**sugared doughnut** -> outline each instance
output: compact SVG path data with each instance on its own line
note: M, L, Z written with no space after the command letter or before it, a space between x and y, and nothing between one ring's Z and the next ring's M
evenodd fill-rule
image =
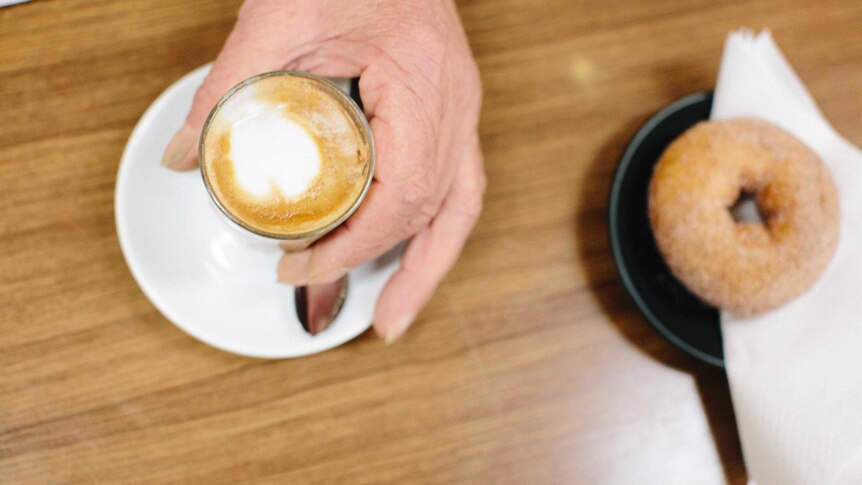
M655 167L649 190L649 216L658 248L674 275L704 301L739 316L751 316L779 307L806 291L824 271L834 252L839 235L840 213L837 192L828 170L814 152L793 136L775 125L754 118L698 123L670 144ZM744 194L749 195L756 201L763 223L737 222L730 210Z

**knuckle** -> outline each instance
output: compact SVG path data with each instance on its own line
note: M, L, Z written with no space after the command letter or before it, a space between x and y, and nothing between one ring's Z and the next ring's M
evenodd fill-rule
M214 82L207 78L194 94L192 106L188 118L191 123L198 126L202 125L207 116L208 116L220 97L215 91L213 87Z
M484 197L480 192L466 198L464 202L464 206L462 207L462 211L466 218L472 221L478 220L482 212L484 203Z
M410 177L405 180L401 189L401 200L407 209L413 212L417 211L424 207L431 199L433 195L433 190L430 178L424 174Z
M403 234L402 237L409 237L418 233L430 224L436 212L432 210L428 205L414 215L409 222L406 228L406 234Z
M221 96L214 87L217 82L218 81L208 76L204 82L195 93L193 100L193 104L196 109L202 112L205 117L217 102Z
M465 86L472 93L477 93L482 94L482 88L480 70L468 46L462 56L461 68L460 68Z
M463 86L461 97L461 107L469 120L468 125L473 126L477 125L484 95L483 88L477 65L471 59L461 71L463 74L459 82Z
M461 209L463 214L470 220L475 221L479 218L482 212L484 204L484 196L487 185L487 178L482 170L476 178L476 179L466 192Z
M212 100L213 91L211 87L212 82L209 78L196 90L193 100L194 104L203 104L207 103L211 98Z
M483 168L478 173L476 184L476 190L480 198L483 198L485 193L487 189L487 176Z

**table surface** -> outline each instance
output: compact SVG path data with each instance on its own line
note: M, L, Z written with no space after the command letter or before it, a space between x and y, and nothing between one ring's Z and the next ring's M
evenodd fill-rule
M227 483L415 483L745 483L745 474L724 373L696 362L669 345L641 317L623 289L610 255L605 220L609 181L626 142L649 115L679 96L712 87L725 35L735 27L769 28L830 119L852 142L861 143L862 3L855 1L469 0L458 5L483 76L485 95L481 132L489 181L485 211L460 260L408 335L390 347L369 333L335 350L298 360L266 361L228 355L193 340L164 319L142 294L125 265L115 232L113 202L116 167L131 129L151 101L174 80L214 57L235 19L237 0L153 1L67 0L37 2L0 9L0 390L0 483L164 482Z

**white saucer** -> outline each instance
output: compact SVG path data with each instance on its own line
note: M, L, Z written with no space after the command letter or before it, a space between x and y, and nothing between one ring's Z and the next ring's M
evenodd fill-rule
M160 166L161 156L172 135L180 128L189 109L195 92L209 70L209 66L203 66L181 78L160 95L144 114L133 131L122 156L116 183L115 215L120 244L131 273L147 297L166 318L195 338L216 348L241 355L264 358L286 358L302 356L326 350L349 341L369 328L377 298L385 283L398 266L398 250L350 272L349 291L343 309L331 327L314 338L303 331L295 312L293 287L276 282L276 265L282 253L277 247L249 247L232 228L222 222L204 187L199 171L176 173Z

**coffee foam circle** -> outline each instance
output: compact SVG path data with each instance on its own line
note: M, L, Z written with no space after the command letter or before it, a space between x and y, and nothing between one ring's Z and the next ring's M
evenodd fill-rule
M205 176L215 197L228 212L247 226L270 233L290 235L314 230L331 222L350 209L363 191L370 168L370 144L354 114L316 81L289 76L272 76L242 87L222 102L210 121L203 144Z
M275 189L287 198L295 199L305 194L320 171L320 150L312 134L300 124L282 115L277 107L272 107L262 103L256 102L246 106L252 112L233 123L230 136L230 157L233 163L237 184L248 193L260 197L268 195Z

